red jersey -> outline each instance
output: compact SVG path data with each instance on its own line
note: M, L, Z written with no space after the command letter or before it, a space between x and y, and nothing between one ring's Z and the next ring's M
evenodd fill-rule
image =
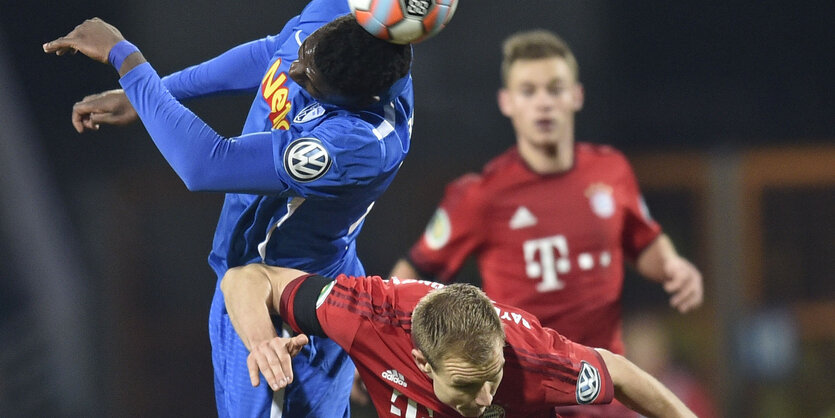
M348 277L342 274L334 281L316 280L317 276L304 276L292 282L284 291L280 305L280 315L297 332L322 334L334 340L352 357L380 417L404 417L421 418L460 417L456 411L442 403L435 397L432 381L418 367L412 358L411 314L418 301L429 292L444 285L435 282L397 279L384 280L379 277ZM506 335L504 377L484 417L555 417L554 405L606 404L613 399L613 386L607 369L600 355L594 349L571 342L553 330L542 327L535 317L524 311L497 303L495 307L505 326Z
M573 341L623 354L620 299L624 275L623 258L634 259L662 232L660 226L650 218L631 168L624 156L610 147L579 143L575 147L574 166L566 172L546 175L538 174L530 170L514 147L490 161L480 175L465 175L450 184L441 203L421 240L409 252L410 261L420 273L445 281L451 280L469 255L476 255L484 291L496 301L523 308L538 317L545 326L555 329Z

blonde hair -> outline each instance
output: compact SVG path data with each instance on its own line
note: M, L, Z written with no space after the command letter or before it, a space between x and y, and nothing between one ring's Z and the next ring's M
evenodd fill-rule
M564 59L573 73L575 80L579 80L579 67L576 58L567 43L561 38L552 32L542 29L520 32L506 38L503 44L503 60L501 66L502 84L507 87L507 80L512 64L519 60L532 60L556 57Z
M495 358L497 346L503 346L505 336L501 321L490 299L477 287L459 282L431 292L422 298L413 311L411 329L413 342L433 368L437 368L445 358L456 357L474 365L487 364Z

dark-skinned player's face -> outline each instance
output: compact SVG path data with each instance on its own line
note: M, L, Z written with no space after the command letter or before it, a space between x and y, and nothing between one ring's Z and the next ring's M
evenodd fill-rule
M314 59L316 47L321 38L321 32L317 30L306 38L304 42L300 45L298 53L298 59L291 63L289 70L289 76L312 96L318 100L326 102L338 104L343 101L342 97L337 90L330 85L327 80L318 69L315 64Z

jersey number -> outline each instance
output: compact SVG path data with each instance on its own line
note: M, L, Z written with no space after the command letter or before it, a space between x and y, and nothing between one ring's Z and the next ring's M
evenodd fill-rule
M434 412L426 407L410 399L395 389L394 388L391 397L391 406L390 410L391 416L409 418L431 418L434 416Z

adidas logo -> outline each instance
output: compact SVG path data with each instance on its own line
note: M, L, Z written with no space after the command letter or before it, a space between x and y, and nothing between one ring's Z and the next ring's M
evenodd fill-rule
M513 230L520 229L527 227L533 226L537 224L537 218L524 206L520 206L514 214L511 219L509 223L509 227Z
M396 370L393 369L382 372L381 376L385 379L397 384L403 387L407 387L407 383L405 381L405 377Z

